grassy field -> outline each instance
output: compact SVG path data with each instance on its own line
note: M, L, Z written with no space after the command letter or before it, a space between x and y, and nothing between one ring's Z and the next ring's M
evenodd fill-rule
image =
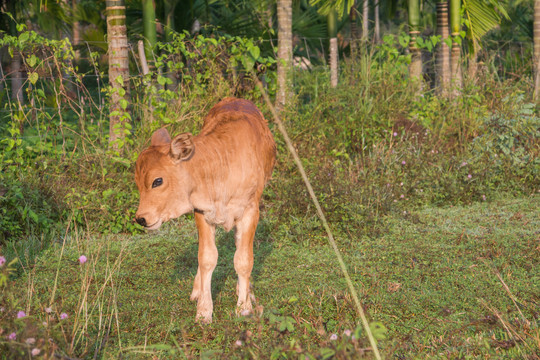
M0 320L17 331L17 338L8 348L13 358L28 353L34 346L49 354L64 355L68 358L275 358L340 358L373 357L364 332L359 326L356 312L334 254L324 238L322 230L314 219L302 219L316 223L300 242L277 234L272 218L262 217L256 237L253 288L257 300L256 315L239 319L234 314L236 277L232 263L234 244L232 233L219 232L217 237L220 259L213 277L214 323L205 327L194 322L195 304L188 300L197 265L196 229L190 216L168 224L156 233L132 236L95 236L83 233L62 239L39 257L36 265L8 284L1 303L12 305L0 314ZM464 206L423 209L389 215L381 219L376 236L337 235L337 240L370 321L382 354L388 358L460 358L538 358L540 354L539 312L540 306L540 196L533 196L515 199L510 197ZM24 311L26 316L15 320L17 311ZM84 265L78 260L82 254L88 258Z

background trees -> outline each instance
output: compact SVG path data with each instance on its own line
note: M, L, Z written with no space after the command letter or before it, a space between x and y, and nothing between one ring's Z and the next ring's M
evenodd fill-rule
M283 2L272 0L218 0L210 2L202 0L186 2L175 0L126 0L126 26L129 43L144 38L146 59L151 63L156 54L155 41L172 42L172 33L181 31L237 35L256 39L263 54L292 61L295 56L316 66L328 62L334 68L329 72L332 86L337 86L338 58L355 57L357 22L360 17L363 51L371 50L383 35L403 36L403 29L408 29L408 43L396 49L400 52L410 53L410 76L417 79L436 77L435 86L443 94L448 94L450 88L460 89L462 81L462 69L466 69L469 80L474 80L477 69L477 59L483 46L483 40L490 34L491 38L505 36L503 31L491 32L498 26L517 26L514 35L532 39L532 15L520 17L514 9L521 8L532 14L532 1L517 0L502 2L494 0L414 0L404 1L304 0L290 2L288 15L282 19ZM19 2L4 1L2 17L4 31L16 34L15 23L25 23L35 30L53 38L69 37L75 45L78 54L82 51L83 57L88 58L88 51L100 49L105 51L107 26L100 14L105 11L104 2L77 0L44 3L36 0L26 0ZM20 71L20 56L16 52L10 57L11 95L20 102L24 101L22 89L25 73ZM278 34L282 34L279 20L290 21L290 44L279 41L285 48L278 46ZM278 62L279 89L285 86L282 62ZM435 74L429 72L433 65L426 53L432 51L435 43ZM284 103L286 92L277 91L277 103ZM177 82L172 71L165 70L172 82ZM514 17L511 21L507 11L514 12ZM438 35L438 42L432 38L433 33Z

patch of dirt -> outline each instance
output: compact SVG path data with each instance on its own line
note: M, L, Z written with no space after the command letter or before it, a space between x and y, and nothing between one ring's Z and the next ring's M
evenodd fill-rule
M420 143L424 143L428 137L427 129L421 125L407 118L403 114L398 114L397 118L394 120L394 124L392 127L392 133L398 133L398 137L399 136L404 133L406 138L416 138Z

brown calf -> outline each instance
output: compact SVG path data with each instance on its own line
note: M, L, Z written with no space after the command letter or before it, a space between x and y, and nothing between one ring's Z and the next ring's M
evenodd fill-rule
M259 202L265 185L272 173L276 156L276 145L263 116L253 103L243 99L226 98L213 107L205 119L201 132L196 136L186 133L178 135L171 141L168 131L164 128L156 131L151 138L151 145L140 154L136 164L135 180L140 193L140 201L135 220L147 229L157 229L166 221L194 211L199 240L198 267L191 296L191 300L197 300L197 319L207 323L212 321L213 304L211 294L211 277L217 262L218 254L215 242L215 226L222 225L227 232L236 226L235 236L237 249L234 258L234 266L238 276L237 291L238 295L237 312L242 315L252 311L249 280L253 266L253 239L259 217Z

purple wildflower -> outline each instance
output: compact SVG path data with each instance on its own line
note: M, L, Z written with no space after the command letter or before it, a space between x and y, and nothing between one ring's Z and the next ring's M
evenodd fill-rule
M4 256L0 256L0 267L1 267L5 264L6 260Z
M68 314L66 313L61 313L60 318L62 320L66 319L68 318Z
M87 260L87 257L85 255L81 255L78 260L79 260L80 264L84 264Z
M17 314L17 318L20 319L18 318L22 318L26 317L26 313L24 311L19 311Z

